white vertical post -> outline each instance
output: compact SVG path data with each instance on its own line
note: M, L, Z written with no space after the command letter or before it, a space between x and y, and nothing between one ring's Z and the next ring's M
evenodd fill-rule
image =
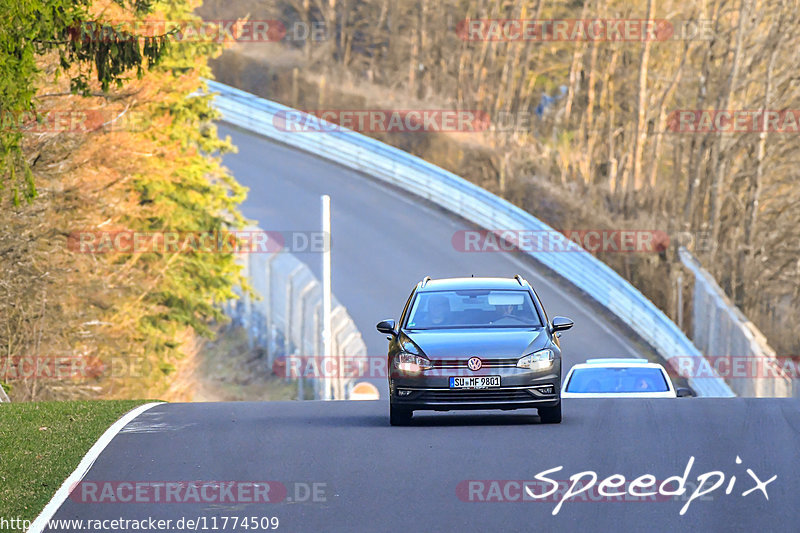
M677 298L677 320L679 329L683 330L683 296L682 287L683 277L679 271L676 282Z
M324 194L321 198L322 224L322 228L324 243L322 255L322 293L323 297L322 314L322 323L323 357L326 359L332 357L332 339L331 316L332 307L331 286L331 232L330 209L330 197ZM331 377L326 375L324 381L325 384L324 393L324 399L332 399ZM326 363L323 368L329 368Z

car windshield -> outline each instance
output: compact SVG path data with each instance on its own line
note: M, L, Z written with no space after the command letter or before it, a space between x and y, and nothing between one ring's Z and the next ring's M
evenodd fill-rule
M529 293L523 290L471 290L438 291L422 292L417 295L410 311L406 327L413 330L426 329L469 328L520 328L541 327L541 321Z
M566 392L581 393L632 393L667 392L669 388L661 370L657 368L613 367L604 367L600 368L576 368L573 373L565 389Z

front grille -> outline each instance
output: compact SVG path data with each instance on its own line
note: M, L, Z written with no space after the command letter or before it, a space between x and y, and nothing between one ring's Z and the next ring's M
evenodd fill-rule
M450 360L433 360L432 362L433 368L440 369L468 369L467 363L468 359L454 359ZM505 359L485 359L481 358L482 366L481 368L511 368L516 367L518 360L517 358Z
M461 403L473 401L483 402L488 401L507 402L532 400L535 397L524 389L489 389L487 390L443 390L439 391L427 390L423 391L415 400L435 402L457 402Z

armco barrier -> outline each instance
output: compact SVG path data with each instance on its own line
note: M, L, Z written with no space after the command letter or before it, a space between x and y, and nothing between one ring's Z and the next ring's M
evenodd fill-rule
M273 121L276 113L296 110L220 83L208 81L209 90L216 93L215 106L222 114L225 121L282 143L311 153L394 185L445 208L483 228L520 230L555 231L549 226L525 211L452 173L405 152L355 132L343 130L320 133L297 133L276 127ZM627 324L667 360L676 357L702 358L702 354L673 322L648 299L606 265L586 251L567 253L526 252L540 263L568 280ZM735 395L721 378L689 379L689 384L701 396L731 397Z
M239 260L243 266L243 275L247 277L258 298L252 298L246 293L240 299L229 303L226 311L236 324L242 326L247 332L251 347L258 346L265 348L267 353L267 368L271 370L276 358L295 355L304 356L317 356L322 354L322 294L321 285L307 266L289 253L244 253L239 255ZM345 308L334 299L332 303L332 353L334 357L366 357L366 347L360 334ZM352 379L331 379L307 378L307 382L313 389L315 399L348 399L354 383ZM248 228L252 232L258 228Z
M729 299L711 275L687 249L680 247L678 252L683 265L693 273L695 279L693 295L693 340L700 350L717 361L724 358L727 363L724 368L732 369L740 362L758 361L753 367L760 370L750 375L739 376L734 372L726 379L734 392L740 396L763 397L788 397L798 393L793 375L783 371L782 362L777 359L775 352L768 344L764 336Z

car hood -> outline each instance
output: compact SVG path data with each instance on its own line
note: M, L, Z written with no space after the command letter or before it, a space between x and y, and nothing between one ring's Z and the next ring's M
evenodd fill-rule
M403 331L404 341L410 339L429 359L460 359L476 356L483 358L509 358L520 357L545 347L549 344L548 338L543 328L532 329L492 328L490 329L456 329L421 331Z
M561 396L563 398L637 398L641 399L646 398L676 398L677 396L674 391L653 392L645 392L623 393L614 392L596 393L586 393L566 392L562 391Z

